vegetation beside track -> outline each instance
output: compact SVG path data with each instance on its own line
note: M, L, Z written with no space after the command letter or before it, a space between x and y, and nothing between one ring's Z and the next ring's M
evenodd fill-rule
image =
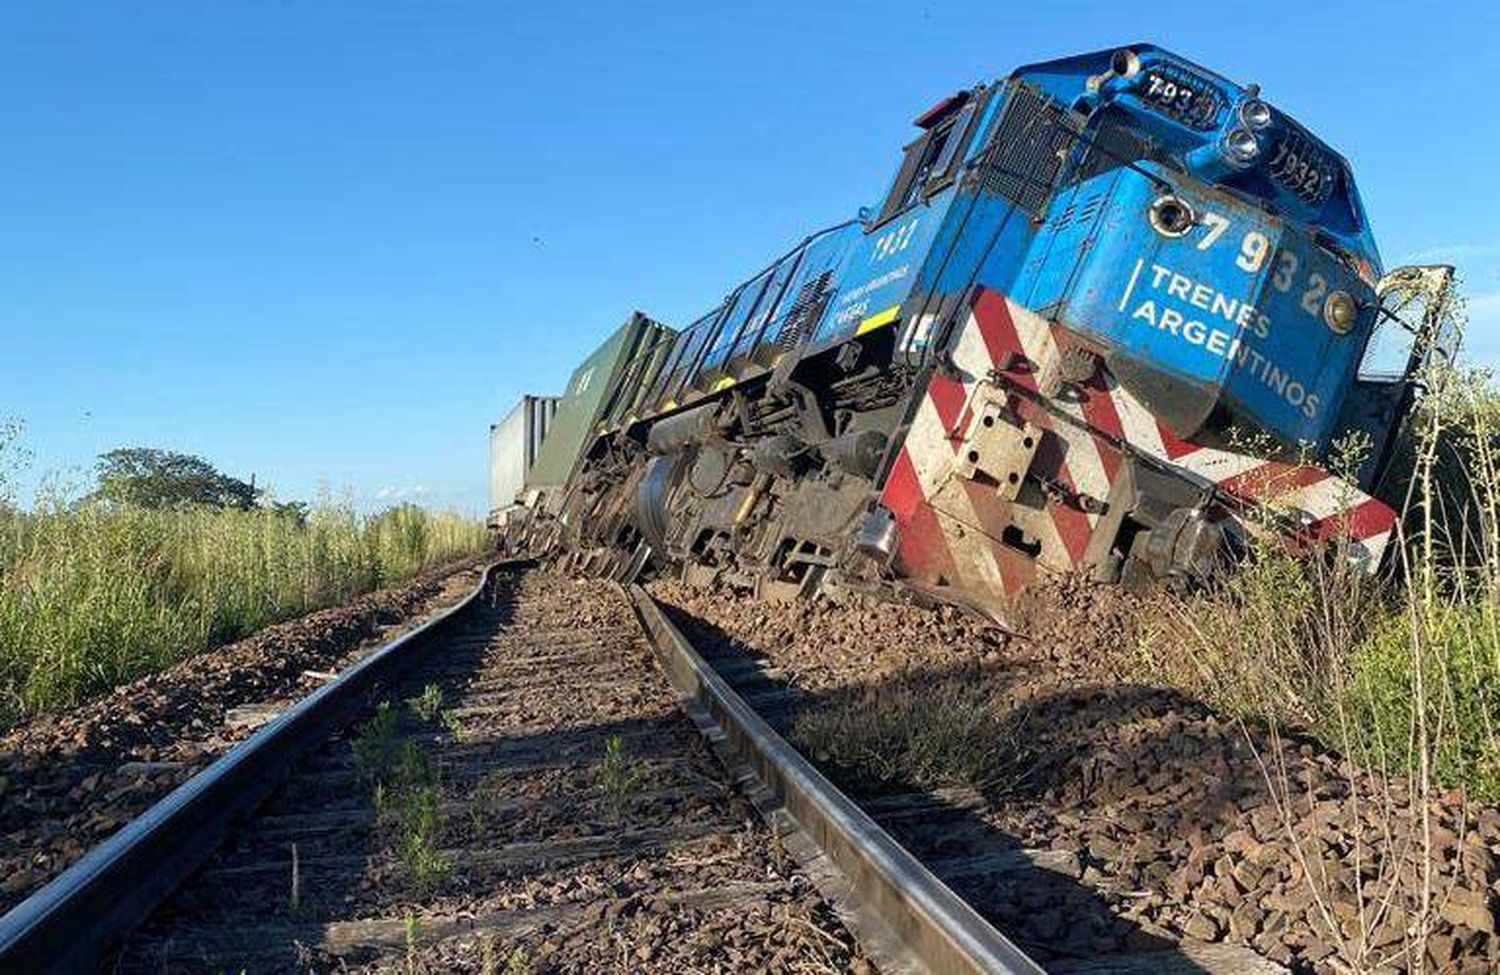
M4 450L8 438L0 430L0 729L31 715L63 707L207 649L239 639L270 624L338 603L483 551L488 542L481 522L463 516L404 506L365 516L345 504L222 506L194 502L154 508L97 494L77 501L43 500L27 511L5 502Z
M1398 501L1404 505L1401 544L1388 574L1371 580L1340 559L1304 561L1280 552L1262 552L1218 592L1202 593L1139 613L1134 666L1139 675L1187 689L1225 710L1307 729L1367 768L1410 775L1421 789L1455 787L1486 803L1500 802L1500 397L1487 374L1438 376L1400 461Z

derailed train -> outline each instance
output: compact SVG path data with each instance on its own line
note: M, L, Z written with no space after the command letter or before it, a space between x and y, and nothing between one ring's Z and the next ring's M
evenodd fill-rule
M1102 580L1200 580L1236 558L1251 534L1270 533L1297 547L1340 535L1347 558L1378 566L1396 525L1393 509L1374 497L1428 361L1445 344L1433 317L1398 314L1418 296L1446 286L1446 268L1407 268L1385 276L1348 163L1301 125L1247 88L1152 45L1139 45L1032 65L944 99L919 116L894 180L877 207L806 238L680 332L636 315L574 376L555 423L579 430L549 463L551 486L519 528L524 548L562 550L579 564L623 578L663 570L755 587L766 595L808 594L833 580L852 586L895 582L994 613L1041 571L1085 571ZM1342 479L1330 471L1339 452L1359 456Z

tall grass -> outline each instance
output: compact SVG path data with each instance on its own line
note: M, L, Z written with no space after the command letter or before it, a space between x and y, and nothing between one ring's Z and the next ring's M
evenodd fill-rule
M1371 578L1344 559L1339 542L1321 559L1303 559L1267 545L1217 590L1151 607L1136 661L1149 676L1189 688L1224 709L1307 728L1366 767L1430 779L1435 786L1462 787L1472 798L1500 802L1500 396L1482 373L1439 377L1411 432L1395 493L1404 510L1394 563L1383 577Z
M1489 373L1442 367L1425 376L1428 391L1399 449L1387 495L1402 511L1392 566L1374 578L1353 567L1337 538L1325 558L1298 558L1265 546L1217 591L1159 600L1139 615L1138 665L1147 676L1186 688L1257 725L1261 767L1318 908L1312 918L1349 971L1446 970L1454 939L1430 942L1444 904L1459 895L1482 906L1488 867L1458 857L1455 838L1473 818L1471 803L1500 804L1500 396ZM1335 902L1348 897L1328 871L1306 868L1326 860L1316 828L1307 825L1314 798L1297 785L1299 759L1280 732L1286 724L1310 731L1351 760L1341 766L1349 781L1335 836L1355 865L1355 916L1341 920ZM1361 783L1360 769L1378 773Z
M268 624L334 604L483 550L487 543L482 523L458 515L405 507L363 517L344 505L322 503L305 520L263 509L243 511L208 508L165 511L94 504L43 504L26 513L0 503L0 727L26 716L63 707L208 648L238 639Z

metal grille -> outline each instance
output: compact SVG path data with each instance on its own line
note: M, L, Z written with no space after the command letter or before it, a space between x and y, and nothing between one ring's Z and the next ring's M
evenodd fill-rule
M1146 160L1163 161L1164 157L1149 138L1143 135L1129 118L1111 114L1101 119L1088 138L1088 148L1072 179L1081 182L1118 167Z
M794 348L810 333L821 313L827 297L827 287L833 271L828 269L803 283L774 341L779 351L788 351Z
M1012 90L992 136L981 178L984 189L1007 199L1034 218L1042 217L1052 195L1060 169L1074 141L1074 136L1065 119L1062 106L1028 88L1017 87Z

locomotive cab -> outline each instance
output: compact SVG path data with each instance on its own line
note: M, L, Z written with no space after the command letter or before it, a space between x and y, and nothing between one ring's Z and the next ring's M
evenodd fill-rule
M1420 390L1419 376L1434 355L1451 356L1457 336L1443 334L1452 268L1402 268L1381 277L1381 263L1350 168L1343 158L1259 94L1151 46L1114 51L1106 69L1090 74L1072 109L1083 114L1080 161L1072 175L1074 200L1098 186L1100 173L1114 171L1109 194L1117 222L1100 220L1064 296L1048 308L1042 281L1033 302L1066 323L1076 321L1114 347L1109 361L1117 378L1135 389L1179 436L1227 445L1226 436L1270 435L1286 453L1320 461L1352 448L1361 452L1357 485L1371 491L1384 474L1394 442ZM1043 70L1041 85L1061 92L1053 71ZM1119 295L1113 314L1131 317L1121 324L1100 299Z
M1402 267L1384 276L1377 288L1380 298L1377 320L1365 345L1359 368L1344 405L1339 427L1346 435L1361 438L1364 448L1355 476L1361 488L1374 493L1382 491L1398 443L1431 367L1439 362L1452 362L1460 340L1452 314L1456 270L1448 265Z

